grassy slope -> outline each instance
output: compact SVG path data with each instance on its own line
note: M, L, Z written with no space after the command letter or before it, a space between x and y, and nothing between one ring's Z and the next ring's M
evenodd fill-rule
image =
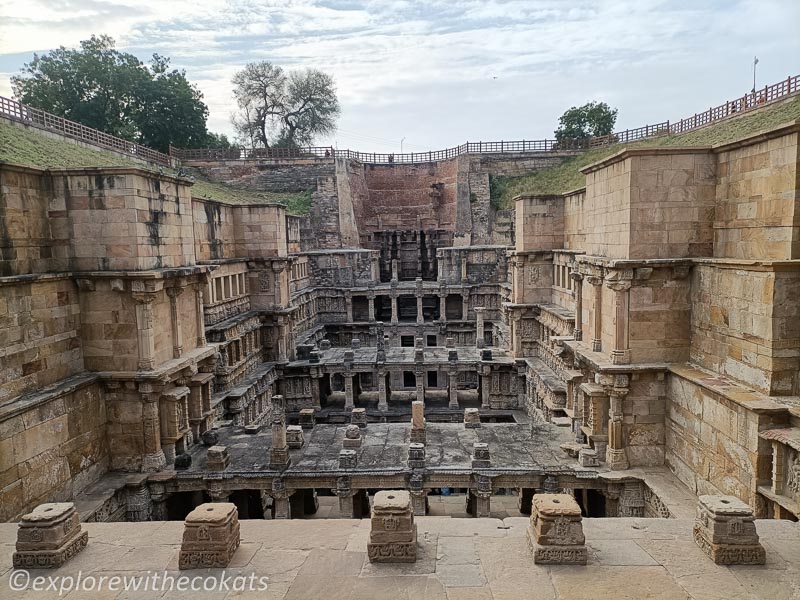
M631 147L700 146L723 144L800 118L800 96L791 100L713 125L679 135L666 136L627 145ZM491 198L499 208L509 208L513 206L512 197L521 194L560 194L585 185L585 176L580 173L581 168L620 151L625 145L619 144L587 152L572 158L557 167L540 171L527 176L516 178L500 178L493 188L499 191L499 196Z
M53 138L40 134L33 129L25 129L0 120L0 161L39 168L132 166L143 168L142 164L115 153L78 146L61 139ZM192 191L192 197L209 199L228 204L249 204L275 202L280 202L286 205L288 214L303 215L308 214L311 203L311 192L296 193L250 192L221 183L205 180L197 173L192 173L196 178ZM167 168L168 174L175 175L176 171Z

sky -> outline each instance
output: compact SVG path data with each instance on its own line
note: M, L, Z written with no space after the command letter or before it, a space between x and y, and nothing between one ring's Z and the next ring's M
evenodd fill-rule
M93 34L110 34L119 48L147 61L153 53L169 56L201 90L210 111L209 130L232 135L230 116L236 108L230 81L235 72L251 61L268 60L287 69L314 67L334 76L342 110L336 134L318 144L371 152L420 151L450 147L464 142L552 138L559 116L569 107L602 100L619 109L617 130L686 117L746 93L753 87L753 57L758 56L757 87L800 73L800 0L592 0L0 0L0 95L11 96L10 78L34 55L62 46L73 47Z

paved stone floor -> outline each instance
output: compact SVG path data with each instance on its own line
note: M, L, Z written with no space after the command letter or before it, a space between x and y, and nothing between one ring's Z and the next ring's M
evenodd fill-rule
M612 597L616 600L667 599L737 600L752 599L787 600L800 598L800 525L786 521L757 521L757 527L767 553L766 566L730 567L715 566L691 541L691 519L585 519L584 526L589 552L589 565L549 567L534 565L526 547L525 532L529 519L457 519L446 517L417 518L419 542L418 562L408 565L371 564L365 559L369 520L241 521L242 543L227 572L262 575L270 577L267 592L173 592L164 597L202 599L291 599L352 600L411 599L432 600L535 599L594 600ZM180 522L83 524L90 537L89 546L67 565L44 575L83 575L141 574L176 569L182 526ZM17 525L0 523L0 598L58 598L57 592L9 592L11 558ZM65 597L75 600L98 598L138 599L160 597L152 593L89 593L73 591ZM219 575L219 570L179 572L188 575Z

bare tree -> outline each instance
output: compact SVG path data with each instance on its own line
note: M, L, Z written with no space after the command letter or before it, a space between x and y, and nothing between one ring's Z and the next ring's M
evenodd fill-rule
M335 132L337 118L340 112L334 81L331 76L318 70L310 69L285 73L283 69L267 61L246 64L244 69L236 73L233 79L234 91L239 109L232 119L240 138L248 142L253 147L264 147L277 146L294 147L311 144L315 136Z

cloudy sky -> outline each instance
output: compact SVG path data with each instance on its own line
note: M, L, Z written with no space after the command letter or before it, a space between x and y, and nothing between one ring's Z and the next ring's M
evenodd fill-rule
M752 86L752 56L758 55L758 86L800 73L800 2L796 0L462 0L0 0L0 95L11 95L9 79L34 54L62 45L70 47L93 34L107 33L116 39L119 47L146 60L154 52L168 56L199 86L210 109L209 129L231 134L230 115L234 107L230 82L235 71L250 60L269 60L286 68L315 67L335 75L342 109L338 132L330 141L339 147L370 151L399 151L402 137L405 151L435 149L478 140L538 139L551 137L559 116L567 107L598 99L619 108L618 130L686 116L747 92Z

